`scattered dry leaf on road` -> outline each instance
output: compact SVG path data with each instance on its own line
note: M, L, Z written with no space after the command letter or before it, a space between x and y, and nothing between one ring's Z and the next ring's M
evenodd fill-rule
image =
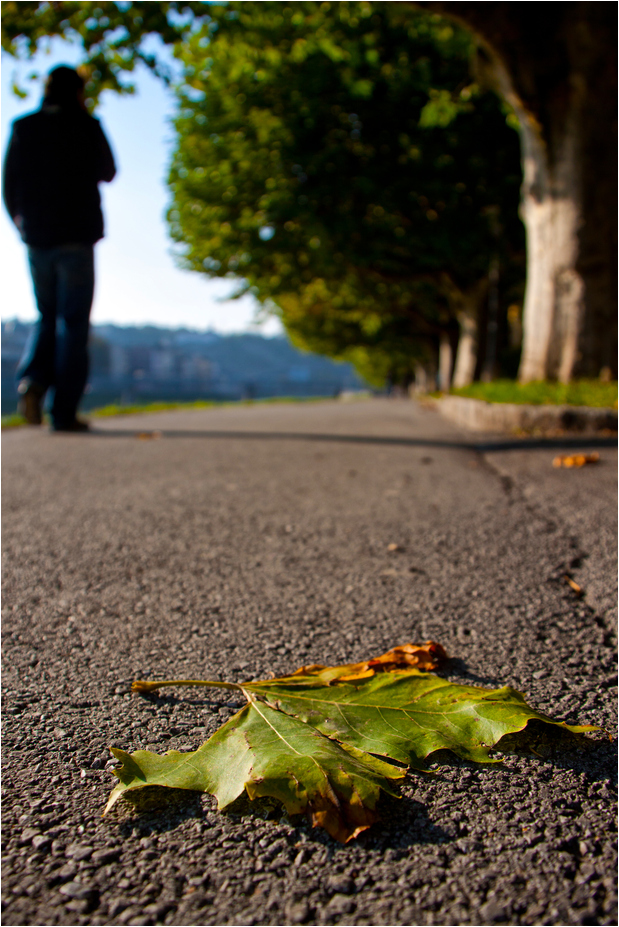
M599 462L600 456L598 452L593 452L589 454L560 455L555 457L553 461L553 466L557 468L563 467L568 468L578 468L587 464L591 464Z
M270 797L280 801L290 815L305 813L314 826L320 826L341 843L351 840L378 819L377 805L382 792L398 796L397 781L404 778L409 768L422 769L427 756L444 748L469 761L495 762L488 753L505 735L523 730L531 719L578 733L596 728L561 724L529 708L521 694L508 687L493 690L455 684L411 666L423 650L427 663L446 657L441 645L430 641L422 647L408 643L353 667L368 667L352 677L349 665L337 667L310 666L288 677L242 683L190 680L133 683L134 691L149 692L166 685L188 685L235 689L244 695L249 702L196 751L184 753L172 750L162 755L140 750L130 754L115 748L111 753L123 763L114 773L118 780L106 806L108 811L122 795L153 785L210 792L217 797L220 810L228 807L245 792L249 798Z
M570 587L575 593L578 597L582 597L584 595L584 591L569 575L565 574L565 580Z
M401 552L403 551L403 547L397 543L390 543L387 547L387 551L390 552Z
M161 431L146 431L144 432L138 432L135 436L140 440L144 440L142 441L159 439L163 436Z

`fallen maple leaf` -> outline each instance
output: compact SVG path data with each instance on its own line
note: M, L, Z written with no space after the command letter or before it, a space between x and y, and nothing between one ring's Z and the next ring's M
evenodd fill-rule
M267 796L281 801L290 815L305 813L314 826L320 826L341 843L354 838L378 819L377 804L382 791L397 796L396 781L405 777L409 767L423 769L425 759L436 750L447 749L470 761L495 762L488 753L505 735L523 730L532 719L577 733L596 729L591 726L567 726L529 708L521 694L508 687L492 690L455 684L411 666L414 660L435 665L448 657L440 644L429 642L422 646L406 644L363 663L329 667L318 665L304 667L289 677L241 683L193 680L135 681L132 690L146 694L164 686L183 685L233 689L244 693L248 703L196 751L184 753L173 750L161 755L141 750L131 753L112 748L113 755L123 763L114 773L119 781L109 797L107 812L123 794L150 786L207 791L217 797L219 809L226 809L245 791L250 799Z

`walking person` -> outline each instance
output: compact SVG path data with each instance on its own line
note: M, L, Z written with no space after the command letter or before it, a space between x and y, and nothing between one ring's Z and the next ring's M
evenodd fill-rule
M88 430L88 424L77 417L77 410L87 382L89 319L94 291L94 244L103 237L104 232L98 183L112 181L116 172L112 152L98 120L88 114L84 104L84 81L74 68L59 66L49 73L41 109L15 121L4 164L4 203L26 246L39 318L18 369L19 410L30 424L41 424L43 399L48 390L52 391L51 418L53 431L83 432Z

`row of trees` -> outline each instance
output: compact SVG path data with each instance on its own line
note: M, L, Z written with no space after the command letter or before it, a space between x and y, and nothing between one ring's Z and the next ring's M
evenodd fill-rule
M409 384L418 366L433 366L442 343L442 380L446 386L454 366L456 384L465 385L482 367L481 340L488 373L494 373L499 361L497 330L509 303L522 296L524 235L517 213L521 177L517 134L508 124L509 114L494 93L480 89L471 75L472 42L469 33L435 15L369 2L316 3L229 3L178 49L185 79L178 90L177 144L169 180L174 200L168 218L185 267L214 276L243 275L242 293L250 290L269 312L277 312L296 345L353 362L370 381ZM495 334L492 344L480 339L480 330Z
M49 34L78 39L85 47L93 103L101 89L127 90L126 75L140 60L166 78L160 58L144 52L143 38L154 33L174 48L184 73L178 92L177 143L170 174L170 227L183 266L211 276L231 276L243 281L238 293L251 291L267 311L279 314L296 345L352 361L369 380L409 383L418 368L439 365L441 385L462 385L479 375L514 374L518 350L515 343L524 288L525 240L518 212L521 177L518 127L530 150L535 123L509 81L509 67L485 37L476 9L505 5L278 2L232 2L221 6L199 3L3 3L3 46L13 54L28 54ZM530 252L523 379L557 375L569 380L578 359L571 325L571 358L559 344L560 367L532 336L557 300L542 278L556 242L547 254L536 239ZM557 191L534 188L530 158L525 157L525 219L531 239L531 195L543 211L546 193L556 202ZM584 300L570 268L560 265L564 284L572 287L572 303ZM493 92L499 85L513 103L513 110ZM590 353L588 374L600 361L600 350ZM477 31L475 38L452 14ZM545 351L543 365L531 362ZM562 8L597 5L553 4Z

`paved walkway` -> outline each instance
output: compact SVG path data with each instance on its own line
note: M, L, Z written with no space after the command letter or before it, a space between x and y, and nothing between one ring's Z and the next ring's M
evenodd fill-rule
M103 821L100 815L112 782L107 746L194 749L232 713L235 700L217 692L171 691L155 703L127 693L132 678L214 676L234 680L283 673L305 663L355 661L405 641L435 638L454 656L451 678L491 686L508 684L526 693L531 704L557 718L615 728L616 672L614 661L616 450L601 442L601 464L573 471L551 467L559 442L518 443L462 433L435 414L406 400L243 407L98 420L92 436L52 435L39 428L3 433L4 503L4 924L616 924L613 819L614 745L601 732L587 751L538 745L538 754L510 755L500 767L479 767L441 755L438 776L412 778L402 801L387 805L384 820L348 847L278 816L220 816L209 796L187 797L164 812L136 812L123 802ZM586 592L579 599L563 579L567 572Z

